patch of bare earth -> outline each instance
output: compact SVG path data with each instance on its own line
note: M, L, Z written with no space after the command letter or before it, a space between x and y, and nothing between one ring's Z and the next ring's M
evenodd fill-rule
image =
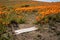
M17 40L60 40L60 23L56 23L55 26L50 26L47 24L46 24L41 27L40 26L40 30L38 30L30 32L24 33L17 35L16 35L14 39ZM20 24L20 28L27 28L32 26L33 25L25 24Z

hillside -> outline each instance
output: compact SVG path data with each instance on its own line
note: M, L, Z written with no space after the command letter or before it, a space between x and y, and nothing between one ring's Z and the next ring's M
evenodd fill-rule
M44 2L32 1L24 1L26 2L20 1L3 1L1 2L0 0L0 4L10 6L10 5L14 6L15 5L20 5L18 6L26 4L28 5L35 6L43 5L41 6L47 5L45 6L54 5L59 5L60 7L60 2Z
M60 40L60 2L43 2L29 1L23 1L25 2L21 1L17 0L19 1L14 0L16 1L11 0L5 1L7 0L4 0L0 1L0 40ZM26 28L30 28L28 27L34 27L39 28L35 31L29 32L16 35L18 34L15 34L15 30Z

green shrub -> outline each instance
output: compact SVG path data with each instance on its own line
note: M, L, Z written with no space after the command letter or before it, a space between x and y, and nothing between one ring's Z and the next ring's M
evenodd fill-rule
M25 21L25 18L17 18L16 21L17 23L21 24L25 23L26 19Z
M5 33L7 29L5 25L1 24L0 25L0 34L4 33L4 31Z

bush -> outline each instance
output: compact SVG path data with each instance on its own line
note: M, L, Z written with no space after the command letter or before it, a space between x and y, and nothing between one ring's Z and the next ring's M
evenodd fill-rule
M29 7L31 5L25 4L27 5L23 5L20 7Z
M6 26L2 24L0 24L0 40L11 40L13 37L14 36L10 33L6 31L8 30Z
M19 16L16 20L17 23L22 24L26 22L24 21L26 21L24 16Z
M53 22L51 23L55 22L59 22L60 24L60 13L56 13L58 14L54 14L46 15L42 20L41 18L39 22L39 18L36 19L38 19L36 23L41 24L41 23L44 24L49 23Z
M4 33L4 31L5 33L7 29L5 25L1 24L0 25L0 34Z

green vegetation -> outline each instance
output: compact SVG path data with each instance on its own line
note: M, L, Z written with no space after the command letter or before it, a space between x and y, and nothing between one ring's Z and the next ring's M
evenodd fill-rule
M57 23L60 23L60 13L56 13L58 14L51 14L46 16L42 19L40 20L42 21L35 21L35 24L40 26L39 27L39 28L46 24L48 24L50 26L54 26L56 22Z

